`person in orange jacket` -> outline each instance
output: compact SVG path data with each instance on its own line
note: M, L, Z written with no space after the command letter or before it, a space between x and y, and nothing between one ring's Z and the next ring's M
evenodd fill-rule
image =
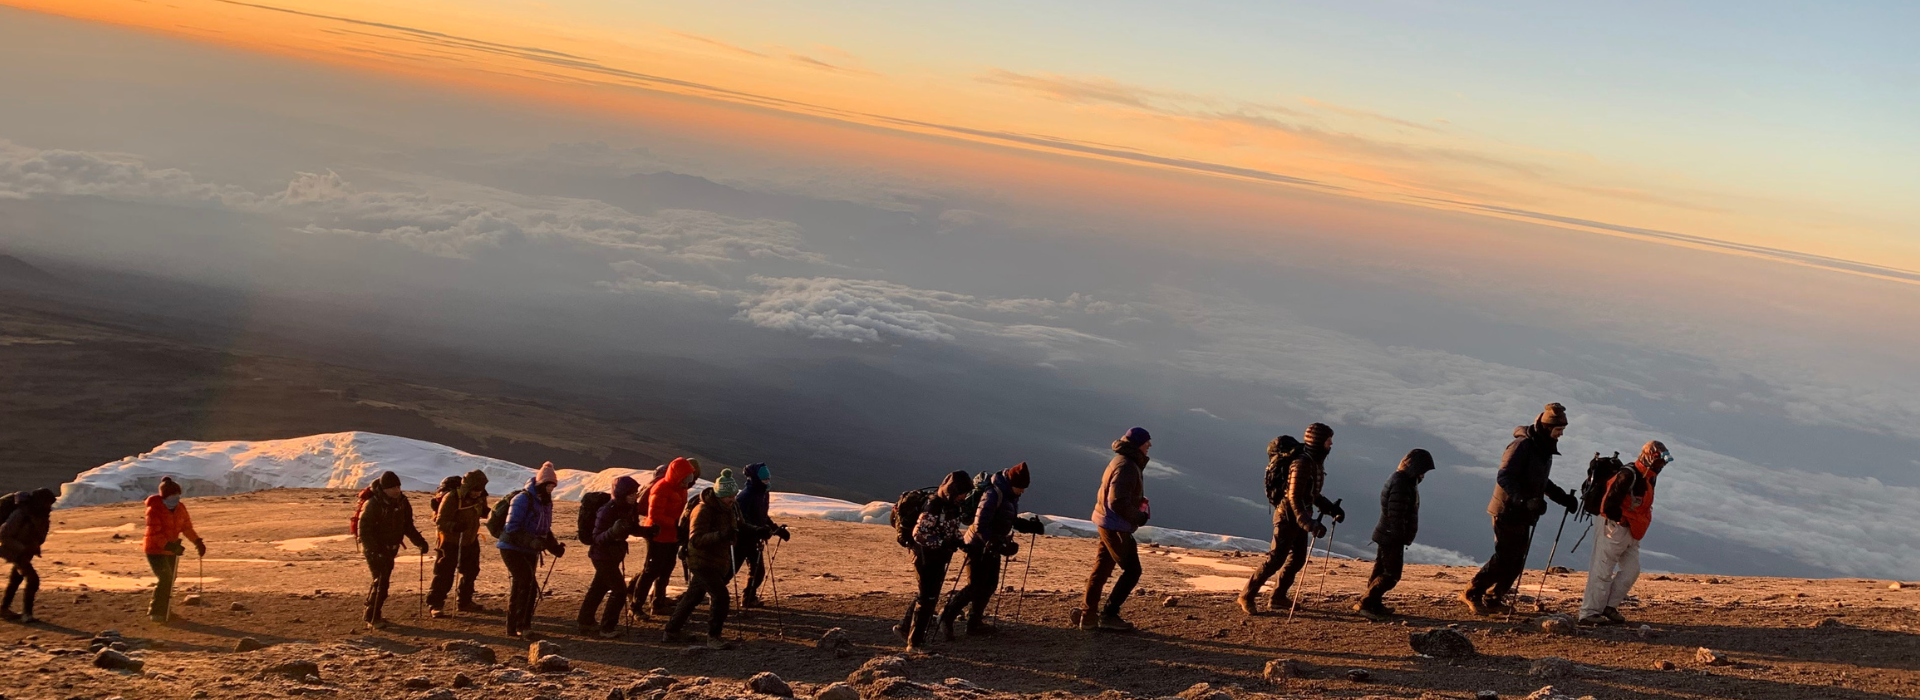
M1588 578L1579 618L1581 624L1596 625L1624 624L1628 621L1617 608L1625 600L1641 571L1640 560L1641 543L1650 528L1656 486L1660 474L1673 459L1663 442L1655 440L1645 444L1639 456L1632 465L1615 473L1608 482L1602 501L1601 511L1603 519L1595 538Z
M649 617L649 606L653 614L671 614L675 608L665 595L683 538L678 526L688 507L688 490L699 477L697 461L687 458L676 458L667 465L665 474L649 485L645 499L646 511L640 533L647 541L647 551L641 571L632 581L629 592L631 608L636 617ZM651 605L645 603L651 590Z
M181 500L183 488L169 477L162 477L157 494L145 500L145 520L146 526L143 548L151 568L158 580L148 612L153 622L165 624L171 619L170 606L172 590L178 571L178 560L186 551L182 539L192 542L198 556L203 557L206 552L205 542L195 531L189 511Z

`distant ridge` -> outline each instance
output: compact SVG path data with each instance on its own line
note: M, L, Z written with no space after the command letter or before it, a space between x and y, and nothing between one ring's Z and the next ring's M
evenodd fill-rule
M61 279L11 255L0 253L0 283L15 285L49 286L62 284Z

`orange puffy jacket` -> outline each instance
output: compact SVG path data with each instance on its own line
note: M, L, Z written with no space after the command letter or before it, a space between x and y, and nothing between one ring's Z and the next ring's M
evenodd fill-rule
M196 542L201 541L193 527L192 520L184 501L170 511L161 496L155 495L145 500L145 513L146 529L143 544L145 554L151 555L172 553L167 550L167 546L184 538Z
M678 523L686 509L688 498L686 481L695 475L693 463L684 458L676 458L669 463L665 476L651 484L648 488L646 521L642 525L654 527L655 531L649 540L662 543L673 543L678 541Z

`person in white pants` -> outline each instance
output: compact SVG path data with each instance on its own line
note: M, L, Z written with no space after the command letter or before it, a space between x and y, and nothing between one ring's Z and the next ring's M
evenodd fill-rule
M1657 477L1673 458L1662 442L1652 441L1644 446L1639 458L1629 468L1620 470L1609 480L1601 508L1603 519L1593 550L1586 589L1580 612L1580 623L1593 625L1624 624L1627 620L1617 609L1628 595L1641 572L1640 547L1650 525Z

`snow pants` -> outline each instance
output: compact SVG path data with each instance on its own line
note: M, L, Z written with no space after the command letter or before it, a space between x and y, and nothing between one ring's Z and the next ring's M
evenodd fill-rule
M907 608L901 623L902 629L907 632L909 643L915 645L924 643L934 617L952 556L949 551L926 551L915 547L914 565L917 583L916 596Z
M29 618L33 615L37 593L40 585L40 579L32 563L32 557L25 556L11 562L12 566L4 598L4 605L0 605L0 610L11 610L16 593L24 592L22 613ZM24 591L21 590L24 583Z
M967 577L966 585L950 597L940 616L943 622L957 619L962 612L966 612L970 630L981 623L987 606L998 589L1003 560L1001 556L991 550L992 546L983 546L983 551L976 553L969 552L964 565Z
M687 590L680 598L671 617L666 624L663 631L668 634L677 634L684 628L693 612L702 602L711 601L708 623L708 634L710 638L721 638L730 606L729 575L724 568L717 571L690 571L691 575Z
M540 554L536 552L526 552L500 548L501 555L510 577L510 588L509 605L506 615L507 632L510 636L530 630L539 593L538 567Z
M389 595L392 574L396 564L398 550L369 546L364 549L364 555L371 577L368 593L365 602L364 621L370 623L383 620L383 607Z
M1099 528L1096 560L1083 600L1084 615L1116 615L1140 579L1143 570L1138 554L1137 543L1132 533ZM1107 581L1117 566L1121 572L1104 607L1100 607L1100 600Z
M1468 591L1469 595L1503 598L1511 591L1524 571L1531 544L1532 529L1538 519L1530 513L1511 511L1505 514L1492 517L1492 525L1495 538L1495 551L1472 580Z
M476 581L481 562L481 547L477 533L450 536L441 532L433 570L433 577L427 601L428 607L436 610L443 609L450 594L454 589L456 574L458 575L458 602L463 605L473 604Z
M750 535L743 528L733 548L733 572L736 576L740 568L744 565L748 568L748 579L742 592L742 600L758 600L758 590L763 583L767 573L764 552L766 541L755 535Z
M1278 572L1279 576L1270 600L1272 606L1276 607L1286 604L1289 598L1291 587L1311 556L1312 534L1290 519L1275 522L1271 547L1263 564L1250 577L1246 590L1256 594L1266 581Z
M179 556L170 554L148 554L147 558L151 569L157 578L156 586L150 603L149 614L154 622L167 622L170 618L170 607L172 591L177 575Z
M648 541L642 570L634 579L629 593L632 606L637 616L646 616L645 605L649 598L649 590L655 606L664 605L667 599L666 589L676 562L677 554L681 546L679 542L665 543Z
M1603 519L1603 523L1594 543L1587 584L1580 612L1581 618L1601 613L1608 608L1616 608L1625 600L1641 572L1640 557L1640 540L1634 538L1629 527L1625 524Z
M628 591L620 560L593 560L595 575L584 598L577 620L578 626L584 630L595 624L596 612L599 617L599 629L603 632L613 631L619 627L619 618L627 603ZM601 606L603 599L607 602L603 612Z
M1406 546L1402 545L1379 545L1371 574L1369 579L1368 592L1363 602L1376 606L1380 605L1384 596L1396 587L1403 575Z

